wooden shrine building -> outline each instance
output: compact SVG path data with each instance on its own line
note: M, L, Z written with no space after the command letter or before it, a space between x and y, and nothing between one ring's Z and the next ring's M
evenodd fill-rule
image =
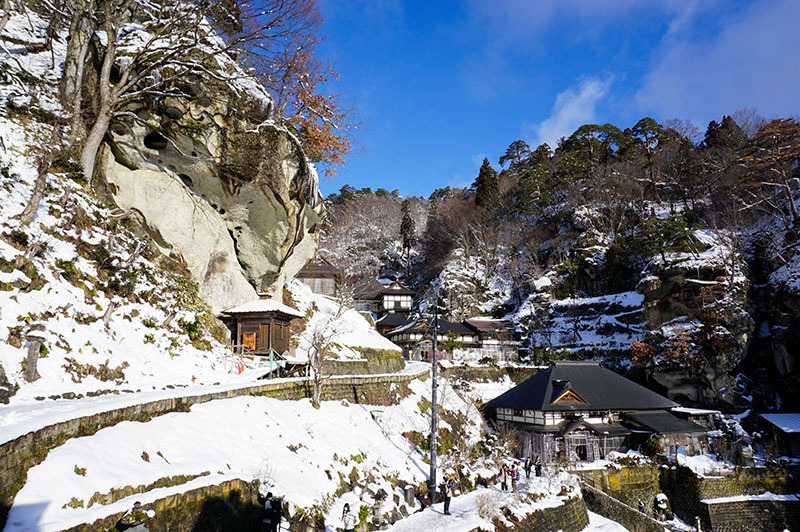
M551 367L537 374L484 405L484 413L498 424L518 429L522 433L520 456L541 456L543 462L548 463L559 461L591 461L603 458L611 451L625 452L630 449L639 449L651 437L657 437L668 457L677 454L693 455L702 452L707 428L674 415L669 411L678 404L594 362L580 361L556 361Z
M324 295L333 296L336 294L337 286L342 282L342 276L341 272L325 259L317 258L307 263L297 274L296 278L311 288L312 292Z
M233 346L241 346L244 353L259 355L269 355L271 350L278 354L284 354L291 351L290 336L290 330L291 320L305 317L302 313L288 306L268 298L267 294L260 294L262 298L227 310L222 313L221 318L228 328L231 334L231 338Z

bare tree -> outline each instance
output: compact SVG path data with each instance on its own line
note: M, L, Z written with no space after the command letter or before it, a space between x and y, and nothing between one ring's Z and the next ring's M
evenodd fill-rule
M128 108L137 102L167 96L186 96L178 86L178 81L193 73L214 81L229 84L245 72L235 67L231 58L247 46L262 47L272 41L278 42L308 27L307 19L313 11L313 0L270 0L258 3L201 1L189 3L169 0L154 3L143 0L108 0L96 4L89 0L74 0L70 35L61 99L73 110L73 140L79 129L77 115L83 110L81 87L94 97L88 115L90 121L80 158L89 187L92 183L96 155L111 121L124 116L134 120L142 120ZM93 45L97 52L100 69L90 77L83 70Z
M33 219L47 188L47 178L49 171L54 159L60 148L61 142L61 129L56 123L53 127L45 152L39 155L37 163L37 176L32 194L23 212L18 215L19 219L24 223L30 223Z
M335 340L339 335L337 320L347 311L346 305L339 305L336 313L316 321L312 328L308 329L306 333L309 342L308 357L313 385L312 401L315 405L319 404L325 379L324 371L326 366L326 361L334 355L341 347ZM309 320L318 309L313 305L307 312L306 316Z

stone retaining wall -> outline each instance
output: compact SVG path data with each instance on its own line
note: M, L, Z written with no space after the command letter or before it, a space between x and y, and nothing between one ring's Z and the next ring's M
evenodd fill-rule
M28 469L43 461L50 450L59 446L69 439L94 434L99 430L123 421L144 421L172 412L186 412L194 404L246 395L266 396L284 400L295 400L312 397L313 385L308 379L274 382L267 381L263 384L218 392L159 400L74 419L48 426L0 445L0 527L4 526L8 511L16 494L25 482ZM366 377L332 377L326 379L322 392L322 400L346 400L358 403L375 404L393 404L410 393L408 383L416 378L427 378L427 370L419 374L403 374Z
M628 530L632 532L663 532L671 529L662 523L629 506L605 493L582 482L580 483L586 507L591 511L621 524Z
M707 513L711 529L715 532L781 532L787 530L800 530L800 502L796 501L742 501L721 503L703 504L707 509Z
M400 352L393 356L390 354L383 354L383 356L372 356L366 352L365 358L357 360L330 360L325 362L324 375L370 375L392 373L399 372L405 368L405 362Z
M217 485L206 486L163 498L141 506L146 510L155 510L155 516L146 523L151 531L186 532L224 530L256 530L261 510L258 497L258 489L250 483L237 479ZM61 532L85 532L103 530L115 530L115 525L126 512L119 512L93 522L73 527Z
M448 378L458 378L468 380L473 382L492 381L497 381L502 379L507 375L516 385L536 374L541 370L531 367L501 366L453 366L442 369L442 375Z
M510 512L504 512L504 517L514 525L511 529L497 518L494 523L497 532L550 532L554 531L569 532L580 532L589 525L588 513L583 500L579 497L573 497L560 506L538 510L519 519Z
M716 511L717 516L716 525L713 525L710 510L710 505L703 503L703 500L742 495L756 495L768 491L778 494L796 493L797 487L792 476L780 470L754 469L743 469L732 475L721 477L698 477L691 469L684 467L662 469L660 477L661 490L668 496L673 512L685 522L694 522L695 517L700 517L703 528L716 530L723 525L724 520L720 511ZM738 523L742 521L743 517L733 520ZM756 501L746 501L749 504Z
M618 469L612 468L597 470L576 471L576 474L585 482L633 508L637 508L640 500L643 504L651 516L656 496L660 491L659 484L659 466L651 465L633 465Z

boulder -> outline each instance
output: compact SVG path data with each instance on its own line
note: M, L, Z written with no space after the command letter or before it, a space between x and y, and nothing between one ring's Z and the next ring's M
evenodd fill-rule
M133 109L109 128L106 143L99 153L98 168L101 180L112 199L122 209L136 211L144 228L163 253L183 258L199 288L200 296L217 312L255 299L259 291L281 298L283 285L313 257L317 246L316 228L325 215L315 169L307 159L300 143L290 132L271 121L269 116L229 88L197 80L181 97L169 97L161 102Z

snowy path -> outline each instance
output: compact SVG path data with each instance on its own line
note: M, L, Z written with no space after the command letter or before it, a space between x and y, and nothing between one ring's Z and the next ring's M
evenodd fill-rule
M389 532L468 532L478 528L486 530L494 530L494 525L481 508L497 508L514 503L514 494L507 492L503 492L496 488L479 488L475 491L453 498L451 502L451 515L443 515L443 503L439 503L430 508L397 522L386 531ZM589 525L583 532L628 532L623 526L598 514L589 512ZM563 497L551 496L525 507L527 511L557 506L563 503ZM524 481L520 489L524 489Z
M171 398L190 397L213 393L223 392L276 383L301 381L305 378L268 380L243 380L239 382L215 385L202 385L133 393L122 393L118 395L105 395L91 398L50 400L6 405L0 405L0 445L26 434L57 423L113 410ZM403 371L395 374L341 376L343 377L366 378L396 375L420 374L428 370L428 365L409 362Z

